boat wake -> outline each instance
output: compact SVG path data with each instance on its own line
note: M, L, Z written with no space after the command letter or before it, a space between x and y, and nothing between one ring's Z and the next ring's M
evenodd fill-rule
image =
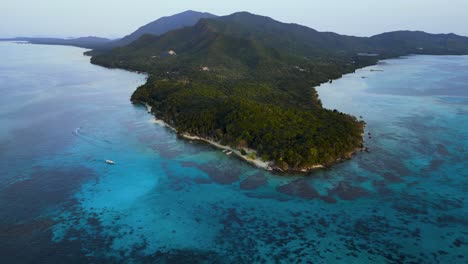
M83 131L82 127L77 127L72 133L81 140L82 140L96 147L109 149L112 147L112 142L109 140L101 137L95 136L92 135Z

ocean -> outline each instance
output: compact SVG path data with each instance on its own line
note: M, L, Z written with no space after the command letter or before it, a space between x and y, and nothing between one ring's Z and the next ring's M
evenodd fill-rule
M316 88L324 107L355 115L366 121L365 146L370 149L332 167L302 175L283 175L258 169L207 144L181 139L171 130L156 123L144 106L130 104L130 94L145 81L146 76L121 70L111 70L90 64L82 49L72 47L32 45L0 42L0 220L0 255L3 263L468 263L468 208L466 204L468 189L468 56L411 56L385 61ZM114 160L115 165L105 164L106 159Z

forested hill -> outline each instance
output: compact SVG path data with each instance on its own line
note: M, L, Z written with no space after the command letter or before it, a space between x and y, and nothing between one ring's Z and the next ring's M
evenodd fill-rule
M141 27L132 33L120 39L113 42L108 45L114 47L123 46L127 45L141 37L143 35L148 34L157 35L161 35L169 31L181 28L188 26L192 26L196 24L200 19L205 18L213 18L217 16L209 13L205 13L189 10L184 12L170 16L160 18Z
M422 32L401 31L385 33L368 38L347 36L329 32L320 32L301 25L281 23L270 18L242 12L228 16L210 19L202 19L194 26L172 31L160 36L154 35L145 35L129 45L124 47L115 49L109 54L95 58L96 61L100 59L109 66L139 68L146 71L150 68L169 67L175 66L170 59L165 58L157 60L155 58L169 50L178 52L177 63L186 67L190 65L180 62L217 63L224 59L228 59L227 63L222 63L217 67L218 71L233 63L256 71L263 70L262 66L274 64L281 64L289 67L291 62L300 63L307 65L328 64L341 68L356 68L355 66L347 67L351 64L364 64L384 58L412 54L451 54L455 55L468 53L468 38L451 34L430 34ZM317 69L309 73L317 73Z
M284 170L306 170L317 164L330 164L343 157L347 157L362 144L363 123L351 116L331 110L323 109L313 87L361 67L373 64L380 59L415 53L434 54L468 54L468 38L452 35L435 35L419 32L399 32L387 33L369 38L345 36L327 32L320 32L300 25L281 23L270 18L242 12L223 17L200 20L196 25L169 32L160 36L145 35L129 45L92 58L94 64L147 72L151 75L146 84L138 88L131 98L135 101L144 101L153 105L157 116L177 127L179 131L210 138L235 147L255 149L263 159L274 161L275 165Z
M118 47L124 46L129 44L146 34L157 35L161 35L173 30L195 25L200 19L207 18L213 18L217 17L216 15L189 10L187 11L170 16L160 18L137 29L137 30L122 38L113 40L104 38L96 37L64 38L32 37L0 38L0 41L25 41L33 44L56 45L65 45L93 49L93 52L85 52L90 55Z
M430 55L463 55L468 54L468 37L461 36L454 34L430 34L420 31L396 31L381 34L371 37L368 40L375 53L383 53L389 55L423 54Z

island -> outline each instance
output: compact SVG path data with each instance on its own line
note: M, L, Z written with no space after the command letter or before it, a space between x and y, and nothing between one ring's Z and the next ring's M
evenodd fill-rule
M147 82L136 90L131 97L132 102L146 104L150 112L181 136L190 140L203 140L240 157L260 167L285 172L304 172L329 166L341 160L350 158L356 151L363 149L364 121L353 116L323 107L314 87L338 78L357 69L376 64L379 60L411 54L468 54L468 38L450 34L435 35L422 32L399 31L368 37L354 37L319 31L300 25L281 23L270 18L242 12L227 16L202 18L195 25L176 29L160 35L145 34L127 45L110 49L93 50L91 63L111 68L118 68L148 73Z

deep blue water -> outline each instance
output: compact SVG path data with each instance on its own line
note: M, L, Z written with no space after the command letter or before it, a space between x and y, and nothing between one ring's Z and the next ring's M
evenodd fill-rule
M367 122L366 145L371 150L326 170L316 171L309 175L283 176L262 171L204 144L178 139L173 132L152 122L152 118L143 107L130 104L129 97L136 87L145 81L145 76L118 70L110 70L91 65L80 48L0 43L0 237L0 258L3 263L162 263L467 263L468 239L468 209L466 202L468 187L468 56L417 56L385 61L317 88L324 106L360 116ZM116 166L103 163L107 159L115 160Z

